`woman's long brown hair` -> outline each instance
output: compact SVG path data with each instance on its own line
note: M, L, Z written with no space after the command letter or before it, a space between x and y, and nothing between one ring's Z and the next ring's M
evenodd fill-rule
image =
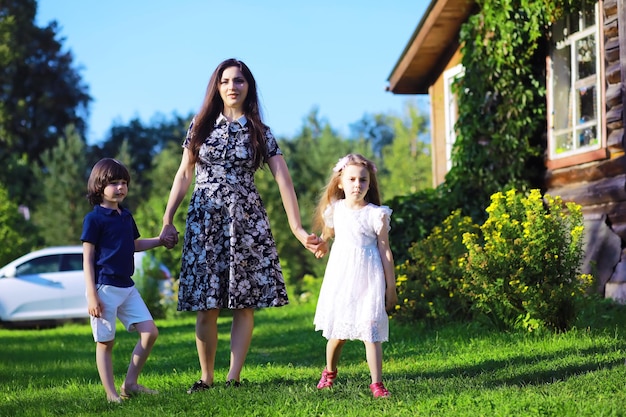
M199 150L202 144L215 128L215 122L224 108L224 104L219 92L219 83L224 71L230 67L237 67L241 71L249 86L243 109L248 123L251 146L255 169L261 167L267 160L267 150L264 136L268 128L262 121L260 109L256 82L249 68L242 61L232 58L221 62L211 76L201 108L195 117L191 133L191 139L189 145L192 164L197 161Z

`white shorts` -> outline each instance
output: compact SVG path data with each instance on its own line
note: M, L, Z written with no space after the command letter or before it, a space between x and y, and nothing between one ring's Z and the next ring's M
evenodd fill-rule
M91 324L93 336L96 342L106 342L114 340L116 329L116 319L117 317L128 331L135 331L135 324L147 321L152 321L153 319L144 301L135 286L123 288L107 285L100 285L97 290L103 309L102 316L98 318L91 316Z

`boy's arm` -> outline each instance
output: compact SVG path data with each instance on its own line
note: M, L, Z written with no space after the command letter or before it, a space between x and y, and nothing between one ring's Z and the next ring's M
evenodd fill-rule
M155 248L164 245L163 240L159 237L154 237L152 238L136 239L134 242L135 252L139 252Z
M94 317L100 317L102 313L102 306L96 288L95 265L95 245L87 242L83 242L83 267L85 282L86 294L88 305L88 314Z

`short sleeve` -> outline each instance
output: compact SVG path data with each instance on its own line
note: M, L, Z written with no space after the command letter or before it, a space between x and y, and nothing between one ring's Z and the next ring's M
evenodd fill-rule
M87 214L84 218L83 223L83 227L80 240L84 242L95 244L97 243L100 235L100 230L98 226L94 212L92 211Z
M270 129L268 127L265 133L266 148L267 152L267 159L277 155L284 155L279 147L277 142Z
M334 219L333 221L334 213L334 204L332 204L327 206L323 213L323 217L324 223L328 228L334 228Z
M188 148L191 138L191 131L194 124L195 117L193 118L187 130L186 136L182 144L182 147L187 148Z
M392 213L392 209L387 206L380 206L373 210L372 209L371 219L374 229L375 233L378 235L384 226L386 228L387 232L391 229L390 224L390 218Z
M136 240L140 238L140 233L139 231L136 223L133 216L131 215L132 224L134 240Z

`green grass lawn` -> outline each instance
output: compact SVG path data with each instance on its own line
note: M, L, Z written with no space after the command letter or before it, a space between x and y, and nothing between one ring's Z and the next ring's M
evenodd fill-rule
M425 326L403 327L391 322L391 341L383 345L385 382L392 394L390 399L373 399L368 389L369 377L362 342L347 343L339 368L339 376L332 390L317 391L316 384L324 364L325 339L313 330L314 302L258 311L252 345L243 374L244 386L238 389L223 388L229 357L229 317L219 318L220 338L216 366L216 388L189 396L185 391L199 376L194 337L194 314L186 314L176 319L157 321L160 336L139 382L160 391L160 395L136 397L121 404L108 404L97 374L94 357L94 344L88 324L70 324L53 329L35 330L0 329L0 416L307 416L626 416L626 325L614 317L606 317L606 324L599 328L582 327L563 334L541 332L537 334L505 333L486 329L476 324L455 325L434 329ZM118 387L122 381L135 338L118 327L117 344L114 351L114 368Z

